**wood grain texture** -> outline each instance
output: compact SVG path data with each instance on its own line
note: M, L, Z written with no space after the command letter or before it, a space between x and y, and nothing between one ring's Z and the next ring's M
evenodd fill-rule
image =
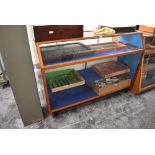
M106 95L110 93L113 93L126 88L129 88L131 83L131 79L125 79L127 80L123 80L115 84L104 86L106 87L100 88L93 85L93 89L99 96L104 95Z
M141 88L142 78L143 67L144 61L144 53L141 59L140 64L138 66L137 72L133 83L130 89L133 94L137 94L141 92Z
M115 76L116 76L130 72L130 71L129 67L119 63L115 61L108 61L110 62L106 62L98 64L93 66L93 69L100 75L104 78L109 78Z
M155 32L155 28L153 27L142 25L140 25L139 28L139 30L143 32L154 33Z

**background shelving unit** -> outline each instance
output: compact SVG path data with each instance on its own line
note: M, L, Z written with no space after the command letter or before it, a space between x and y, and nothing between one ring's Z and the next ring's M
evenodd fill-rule
M139 67L136 79L134 85L133 93L134 92L136 94L149 90L153 88L155 88L155 62L149 62L150 56L150 55L154 55L155 57L155 28L153 27L141 25L140 27L139 25L139 29L143 34L143 41L145 49L145 52L142 58L142 62Z
M47 103L48 111L53 113L84 103L90 101L109 94L101 95L96 94L90 86L90 82L91 83L102 78L101 76L94 71L91 67L87 67L87 63L91 62L95 62L99 60L102 60L112 58L118 58L118 61L129 66L130 70L130 76L133 84L137 71L138 65L140 65L142 56L144 51L143 49L142 34L139 32L116 34L102 36L98 36L94 35L91 31L88 35L88 31L86 36L84 33L84 36L80 38L66 39L60 40L56 40L40 42L36 42L36 46L38 55L43 82L46 98ZM79 41L93 39L97 39L97 46L100 42L100 39L107 38L110 37L119 37L118 42L127 46L123 49L115 49L103 52L89 56L86 58L81 58L73 60L69 60L61 62L56 62L52 64L51 63L44 65L41 52L41 48L50 46L51 43L55 43L58 44L63 42L64 43L70 41ZM83 64L84 62L85 66L82 70L78 70L78 72L85 80L85 84L77 87L72 88L58 92L52 93L48 85L47 86L46 74L47 72L59 69L62 67L72 66L71 65Z

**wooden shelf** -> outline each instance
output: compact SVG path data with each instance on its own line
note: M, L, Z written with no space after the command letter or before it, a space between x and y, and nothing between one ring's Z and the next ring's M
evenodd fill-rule
M150 26L142 25L140 25L139 28L139 30L145 33L154 33L155 32L155 28Z
M128 54L132 54L140 52L144 52L144 50L143 49L139 49L137 48L136 50L132 50L128 48L120 50L116 50L105 52L98 54L92 56L88 58L84 58L76 60L77 59L73 60L72 60L60 63L53 64L49 65L51 64L44 66L45 65L39 66L42 68L40 69L46 70L50 69L63 67L72 65L76 65L77 64L90 62L100 60L114 57L118 56L122 56Z
M155 88L155 84L150 84L152 85L149 85L143 88L142 87L140 92L142 92Z

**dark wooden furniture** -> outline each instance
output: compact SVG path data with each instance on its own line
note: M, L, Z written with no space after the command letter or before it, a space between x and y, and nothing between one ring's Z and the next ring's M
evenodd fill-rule
M47 26L36 26L32 27L34 28L35 41L37 42L40 42L52 40L67 39L83 37L83 25L49 25Z

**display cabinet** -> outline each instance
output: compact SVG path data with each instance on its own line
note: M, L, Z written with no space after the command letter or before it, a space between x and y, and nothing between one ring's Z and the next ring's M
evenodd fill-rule
M143 40L144 44L145 52L142 58L142 62L140 66L139 67L137 78L137 79L134 84L134 93L140 93L150 89L155 88L155 28L153 27L145 26L141 25L140 27L139 25L139 29L143 34Z
M142 36L141 32L136 32L115 34L100 36L94 35L94 32L84 32L83 37L58 40L45 41L41 42L36 42L36 46L38 55L43 82L48 110L49 113L55 113L62 110L84 103L104 96L121 90L126 88L133 89L134 80L136 79L138 66L141 65L141 61L144 51ZM105 60L110 58L116 58L115 61L108 62L111 64L102 64L105 63L98 60ZM96 44L84 44L83 41L86 40L91 40L96 39ZM105 42L103 38L114 38L112 37L119 38L113 42ZM82 69L75 68L79 64L84 64ZM105 74L103 74L103 69L104 71ZM97 67L98 71L95 69Z

